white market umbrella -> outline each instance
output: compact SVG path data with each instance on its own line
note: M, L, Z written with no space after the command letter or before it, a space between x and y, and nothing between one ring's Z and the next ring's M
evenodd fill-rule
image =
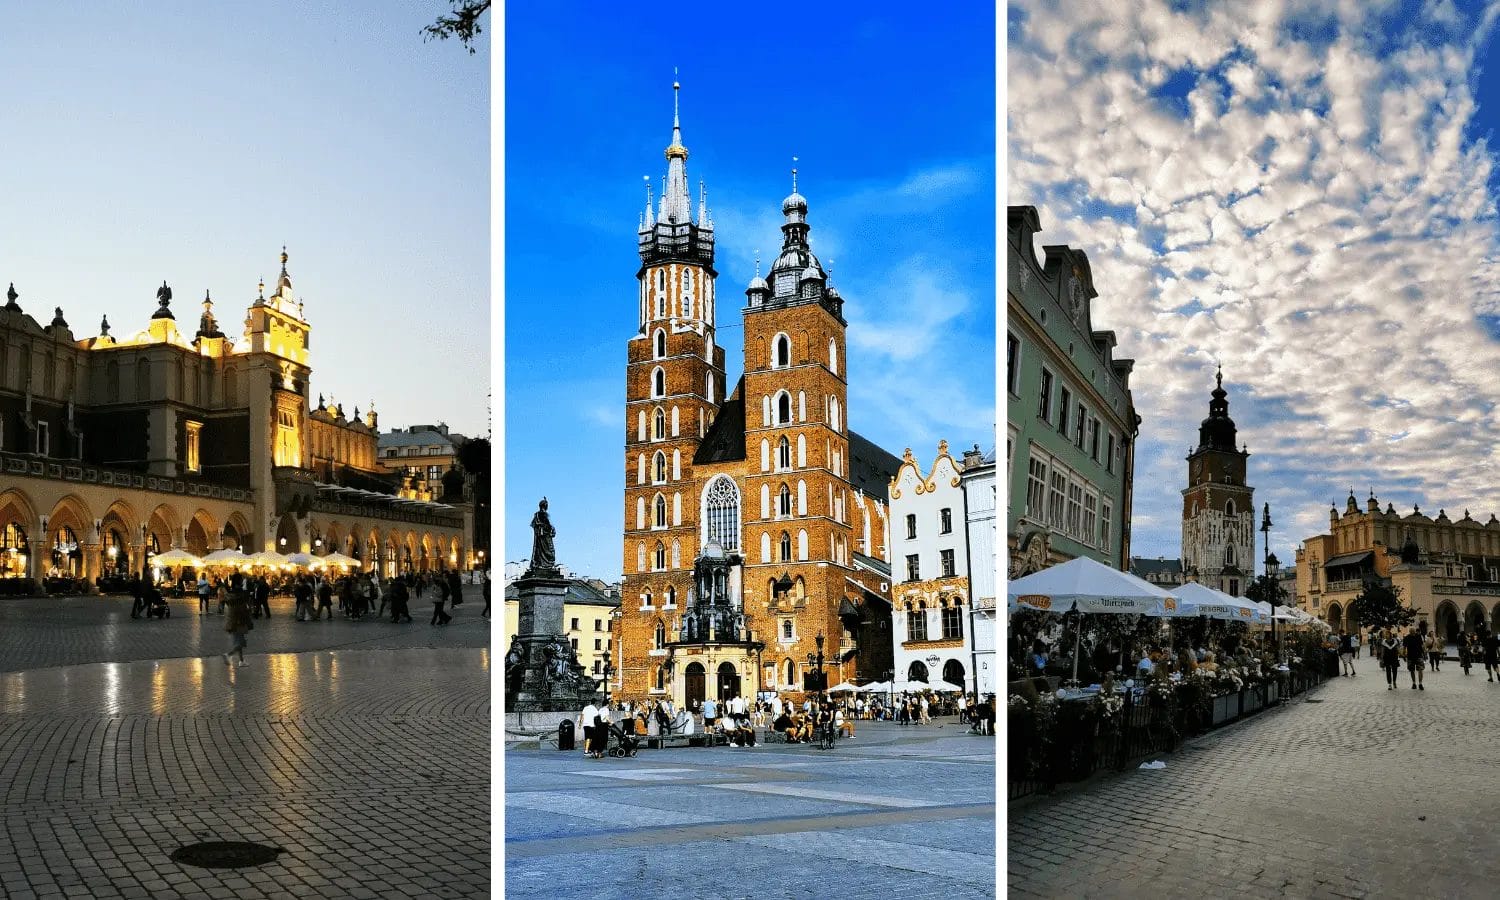
M363 566L360 561L344 554L335 551L322 557L318 558L323 564L330 566L337 566L341 568L349 568Z
M280 553L273 551L260 551L250 556L247 560L248 563L255 566L278 567L288 564L288 558Z
M858 691L864 693L887 693L891 688L890 682L874 681L866 684L857 688Z
M1168 605L1175 612L1177 602L1173 594L1127 572L1119 571L1088 557L1080 557L1010 582L1007 587L1008 597L1020 607L1059 612L1075 609L1082 613L1139 614L1161 617L1169 614ZM1082 627L1075 632L1075 651L1073 657L1073 678L1076 682Z
M1010 582L1007 587L1008 598L1020 607L1061 613L1074 609L1086 613L1140 614L1160 617L1167 614L1166 601L1174 598L1173 594L1127 572L1120 571L1086 557L1080 557Z
M897 692L921 692L933 689L932 686L925 682L902 679L897 679L892 682L893 689Z
M179 548L174 548L155 555L151 561L152 565L172 568L187 567L200 568L204 562L198 557Z
M844 682L827 689L827 693L858 692L860 688L848 682Z
M1178 602L1176 611L1169 614L1180 617L1206 616L1210 618L1234 621L1257 622L1262 620L1262 613L1253 601L1229 595L1201 584L1191 582L1172 589L1172 593Z
M303 568L313 568L320 565L318 558L306 553L297 552L287 556L287 561L289 564Z
M950 692L965 693L966 689L945 680L941 680L934 683L931 687L933 691L946 693Z
M248 562L250 557L236 549L230 548L213 551L205 556L202 561L205 566L212 567L227 567L236 568Z

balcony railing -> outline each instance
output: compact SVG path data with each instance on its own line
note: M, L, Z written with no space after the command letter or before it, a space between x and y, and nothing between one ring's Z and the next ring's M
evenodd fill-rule
M195 477L178 477L158 476L136 471L106 468L82 463L76 460L56 460L46 457L0 452L0 469L6 476L20 476L79 483L92 484L243 502L253 502L254 493L250 488L228 486L205 481Z

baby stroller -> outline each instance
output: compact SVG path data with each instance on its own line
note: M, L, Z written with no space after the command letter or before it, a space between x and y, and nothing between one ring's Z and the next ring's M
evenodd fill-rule
M155 618L162 619L170 617L170 607L161 591L153 587L148 590L148 594L146 598L147 606L146 614L147 618Z
M609 756L616 758L635 757L639 746L639 739L635 734L626 732L618 726L612 723L609 726L609 736L614 738L608 751Z

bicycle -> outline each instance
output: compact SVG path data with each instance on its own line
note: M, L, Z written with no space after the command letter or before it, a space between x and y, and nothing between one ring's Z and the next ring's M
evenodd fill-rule
M817 745L819 749L828 750L834 749L837 739L837 729L833 723L829 722L820 727L820 739Z

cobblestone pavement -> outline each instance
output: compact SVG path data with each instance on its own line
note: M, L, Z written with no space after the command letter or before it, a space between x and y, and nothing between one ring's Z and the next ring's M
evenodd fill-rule
M949 718L943 728L862 723L856 739L827 752L803 745L764 745L753 749L715 748L642 749L636 758L588 760L579 752L508 749L505 754L505 888L507 896L563 898L635 898L663 893L700 898L940 898L958 900L996 896L995 739L968 735Z
M0 599L0 673L90 662L123 662L221 654L230 643L215 603L207 616L199 616L197 597L170 601L172 616L166 619L130 619L130 597L91 597ZM405 648L488 647L489 623L479 615L484 605L477 586L466 586L466 598L449 626L429 626L432 609L411 605L412 624L391 624L388 619L345 620L335 609L335 619L300 623L293 618L294 601L290 598L271 598L272 618L253 620L256 628L248 636L251 652L295 652L339 648Z
M351 897L355 898L488 896L490 888L489 791L489 650L463 646L487 637L486 622L446 627L343 621L296 624L288 616L258 621L249 648L324 643L340 649L248 655L246 667L227 667L218 656L179 659L204 645L215 654L227 643L220 618L175 613L167 622L131 621L126 602L84 598L60 601L0 601L0 660L49 666L0 674L0 897ZM185 844L218 841L254 841L283 849L275 862L240 870L199 868L172 862L169 854ZM127 662L89 662L114 648L126 659L157 653L161 658Z
M1404 671L1398 690L1388 691L1380 671L1366 658L1354 678L1333 678L1323 687L1279 710L1186 743L1177 753L1162 756L1166 770L1133 770L1065 795L1016 809L1008 817L1007 871L1011 896L1127 898L1284 897L1425 897L1492 898L1500 894L1500 835L1494 828L1500 770L1500 683L1487 683L1481 666L1466 678L1456 663L1426 674L1426 691L1412 691Z

